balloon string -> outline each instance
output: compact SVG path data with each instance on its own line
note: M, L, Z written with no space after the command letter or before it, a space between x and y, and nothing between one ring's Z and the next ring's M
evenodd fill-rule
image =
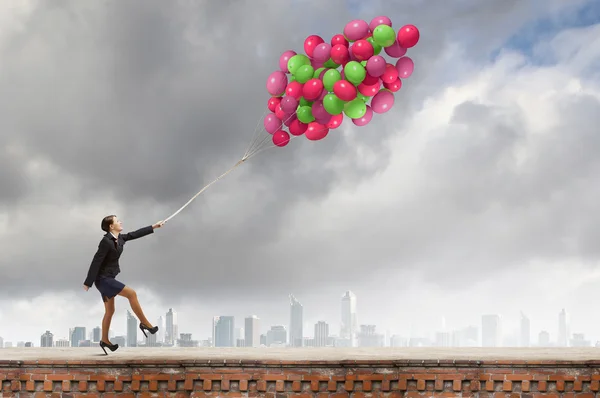
M246 159L242 159L239 161L232 167L224 173L215 179L205 186L197 193L187 202L179 209L174 213L163 221L165 223L171 219L180 212L186 207L198 196L210 186L215 183L219 180L224 177L244 162L245 162Z

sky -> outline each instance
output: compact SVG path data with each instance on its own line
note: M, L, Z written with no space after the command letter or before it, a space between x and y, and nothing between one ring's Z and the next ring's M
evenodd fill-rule
M272 325L289 324L289 294L293 293L304 306L305 335L312 335L315 322L325 320L338 332L342 296L347 289L357 294L359 324L375 324L378 331L407 336L430 336L442 327L442 317L448 329L481 324L482 314L501 313L508 335L517 328L521 310L531 318L533 341L541 329L556 339L560 309L570 312L572 332L583 333L593 342L600 340L600 320L588 311L597 298L596 286L600 278L600 214L596 210L600 195L600 135L600 7L594 1L427 1L373 1L369 8L352 1L279 1L164 2L160 0L102 2L11 0L0 4L0 242L0 335L6 341L33 341L36 345L46 329L65 339L71 326L100 326L104 308L96 287L83 291L83 282L102 233L99 222L107 214L118 214L128 232L170 216L202 187L235 164L244 153L267 105L266 79L286 49L301 51L305 37L315 33L328 40L350 20L389 15L395 28L412 23L421 30L420 43L408 51L416 69L397 94L393 109L362 128L346 122L320 142L295 139L288 146L264 151L215 184L154 234L126 245L118 279L136 290L146 315L152 322L172 308L179 313L179 330L201 340L210 337L213 315L235 315L238 328L248 314L259 316L263 333ZM128 301L118 296L113 327L115 334L125 334Z

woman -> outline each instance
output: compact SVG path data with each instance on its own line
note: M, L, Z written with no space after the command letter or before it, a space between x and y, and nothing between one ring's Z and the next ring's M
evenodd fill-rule
M102 323L102 337L99 345L107 355L105 346L114 352L118 348L118 344L111 344L109 340L109 332L111 320L115 310L114 300L115 296L120 295L128 299L132 309L140 321L139 327L147 338L146 330L154 335L158 330L158 326L153 327L144 314L138 301L136 291L114 278L120 273L119 261L125 242L143 237L152 233L163 225L162 221L150 226L145 227L129 233L122 233L122 223L114 214L102 218L101 229L106 233L98 245L98 249L92 260L84 285L86 292L94 282L102 297L105 307L105 313Z

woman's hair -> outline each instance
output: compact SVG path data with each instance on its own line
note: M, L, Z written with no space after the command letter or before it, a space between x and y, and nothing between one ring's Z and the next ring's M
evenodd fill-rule
M101 225L101 229L106 232L108 233L109 232L109 228L113 223L115 215L108 215L102 219Z

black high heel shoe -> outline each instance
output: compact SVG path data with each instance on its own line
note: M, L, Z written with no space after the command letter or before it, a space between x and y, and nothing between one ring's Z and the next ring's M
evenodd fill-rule
M148 337L145 331L146 330L148 330L151 334L155 334L158 330L158 326L155 326L151 328L148 327L142 323L140 323L139 326L146 338L147 337Z
M107 354L105 347L108 347L113 352L119 348L118 344L109 344L102 341L100 341L99 345L103 350L106 356Z

